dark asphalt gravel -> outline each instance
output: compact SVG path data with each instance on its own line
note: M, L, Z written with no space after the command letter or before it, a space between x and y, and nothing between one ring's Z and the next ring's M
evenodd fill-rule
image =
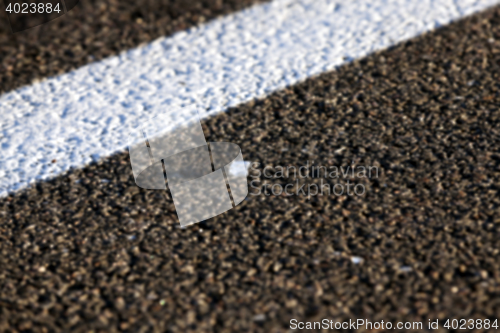
M48 23L25 31L12 34L4 5L0 2L0 94L44 78L64 73L93 61L97 61L160 37L169 35L222 15L239 10L252 4L266 1L264 0L99 0L83 0L66 15Z
M500 318L500 114L499 108L500 8L461 21L274 94L265 99L243 105L203 122L208 141L229 141L240 145L245 159L267 165L304 165L308 159L322 165L378 165L380 176L367 181L365 196L319 196L308 199L302 196L251 196L234 210L202 223L181 230L168 192L139 189L134 185L127 152L0 200L0 329L17 332L116 332L194 332L287 331L292 318L304 321L324 318L339 320L360 318L389 321L426 321L433 318Z

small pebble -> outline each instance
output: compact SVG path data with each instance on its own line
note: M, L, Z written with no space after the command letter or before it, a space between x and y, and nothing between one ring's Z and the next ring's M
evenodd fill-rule
M359 264L363 262L365 260L362 257L354 256L352 257L351 258L351 262L355 264Z

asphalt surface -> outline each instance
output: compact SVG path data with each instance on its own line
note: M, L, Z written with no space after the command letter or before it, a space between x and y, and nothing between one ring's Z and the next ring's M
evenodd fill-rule
M0 94L42 79L64 73L89 63L94 62L161 37L170 35L219 16L240 10L250 5L265 1L255 0L145 0L141 1L127 0L83 0L69 13L50 22L24 31L13 34L9 25L9 21L3 5L0 5ZM30 19L35 20L39 19L33 16L25 23L30 24Z
M282 196L250 195L239 207L215 218L181 230L169 192L140 189L135 184L126 152L0 200L0 329L16 332L163 332L242 331L287 332L290 320L311 321L326 318L338 321L361 318L377 321L423 321L452 318L498 318L500 314L500 195L500 114L499 107L500 9L496 8L443 28L271 95L267 98L234 108L203 123L208 141L227 141L240 144L245 160L273 166L302 165L314 160L316 165L346 166L378 166L380 176L360 181L367 187L364 196Z

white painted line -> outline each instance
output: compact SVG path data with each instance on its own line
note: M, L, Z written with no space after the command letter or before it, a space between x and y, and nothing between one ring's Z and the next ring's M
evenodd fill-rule
M150 44L54 78L0 96L0 197L24 187L36 180L49 178L75 167L80 167L95 159L107 156L124 149L127 144L128 126L136 126L141 119L150 118L165 112L189 106L215 113L296 83L309 77L332 69L346 62L413 37L456 19L496 4L497 0L277 0L268 4L256 6L167 38L162 38Z

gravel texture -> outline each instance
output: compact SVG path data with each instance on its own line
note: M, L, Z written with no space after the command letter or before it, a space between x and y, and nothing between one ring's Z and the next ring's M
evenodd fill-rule
M41 79L60 74L151 41L157 38L170 35L219 16L233 12L262 1L258 0L143 0L139 1L129 0L84 0L66 15L48 23L22 32L12 34L4 7L0 4L0 93L6 92Z
M296 84L316 75L330 71L340 66L419 35L496 3L500 0L458 0L452 3L448 0L431 0L423 2L411 0L362 0L334 6L335 0L275 0L216 19L192 29L174 34L61 75L0 95L0 144L2 151L0 158L0 197L27 187L35 181L47 180L74 168L80 168L96 160L110 156L125 149L128 143L130 130L147 120L166 113L177 115L195 107L202 117L221 112Z
M424 321L451 318L493 318L500 315L500 249L500 110L499 82L500 40L500 8L496 8L371 56L272 95L209 119L203 125L208 141L228 141L240 145L245 159L267 165L303 165L309 160L321 165L378 165L380 177L366 180L366 193L363 197L349 196L257 196L251 195L240 206L218 217L185 229L180 229L169 192L138 189L134 183L127 152L0 200L0 329L16 332L116 332L164 332L242 331L287 332L290 319L307 320L360 318L389 321Z

